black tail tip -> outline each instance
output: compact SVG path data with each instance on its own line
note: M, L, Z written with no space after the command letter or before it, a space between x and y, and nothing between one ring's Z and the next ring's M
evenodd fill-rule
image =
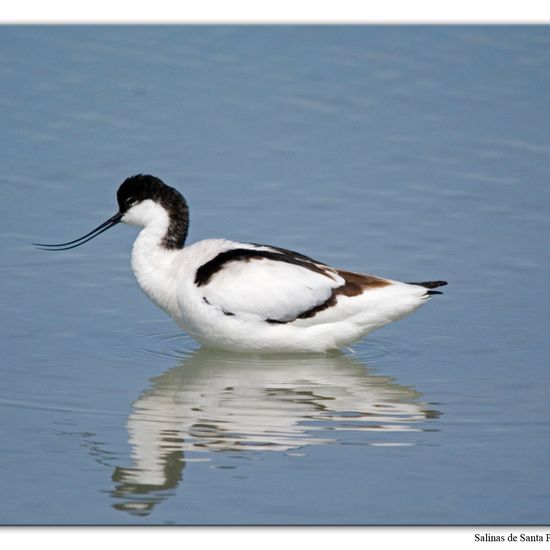
M424 282L411 282L407 284L409 284L419 286L430 289L437 288L449 284L445 281L426 281ZM440 292L432 292L436 294Z

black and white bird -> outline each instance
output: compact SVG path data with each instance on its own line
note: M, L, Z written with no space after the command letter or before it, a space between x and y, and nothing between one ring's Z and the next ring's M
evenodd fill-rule
M374 330L408 315L429 299L431 294L441 294L431 289L446 285L445 281L406 283L334 268L301 254L283 248L221 239L207 239L185 247L188 231L189 213L186 201L178 191L152 175L136 175L126 179L117 190L118 212L91 232L70 242L54 245L36 244L48 250L67 250L81 245L120 222L143 227L133 245L131 263L138 283L147 296L170 316L185 331L204 346L239 351L290 352L320 352L347 346Z

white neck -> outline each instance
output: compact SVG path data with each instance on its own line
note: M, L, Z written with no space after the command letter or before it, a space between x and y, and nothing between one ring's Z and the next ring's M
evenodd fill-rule
M142 289L153 302L171 315L170 306L174 301L176 281L171 269L173 259L179 250L169 250L162 246L162 241L168 229L169 219L165 210L159 207L155 216L151 217L146 226L142 229L134 243L131 258L132 268L139 284Z

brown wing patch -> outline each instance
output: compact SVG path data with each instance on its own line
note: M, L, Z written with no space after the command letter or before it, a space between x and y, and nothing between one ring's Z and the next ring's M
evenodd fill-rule
M341 295L351 297L359 295L371 289L378 288L390 285L390 281L380 278L364 274L338 270L337 273L344 279L345 284L333 290L330 297L323 303L302 313L295 318L300 319L312 318L318 313L336 305L338 296Z
M369 275L341 270L336 271L345 281L344 285L334 290L335 293L347 296L356 296L367 290L387 286L391 284L391 282L387 280Z

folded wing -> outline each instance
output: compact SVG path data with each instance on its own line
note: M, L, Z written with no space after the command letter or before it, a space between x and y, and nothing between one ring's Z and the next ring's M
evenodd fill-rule
M199 268L195 278L195 283L201 290L206 303L221 310L227 315L237 315L278 323L289 322L330 300L335 289L345 286L345 281L336 270L305 256L282 249L259 246L255 248L235 249L223 252Z

